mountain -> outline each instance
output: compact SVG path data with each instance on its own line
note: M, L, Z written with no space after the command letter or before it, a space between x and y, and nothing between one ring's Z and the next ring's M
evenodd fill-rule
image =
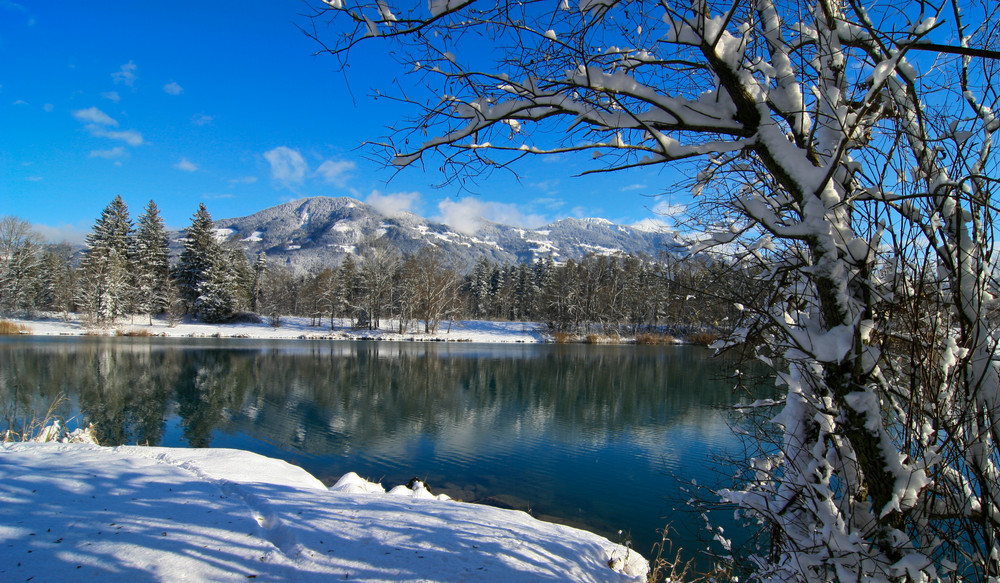
M526 262L552 255L555 260L580 259L589 253L608 254L619 252L656 256L665 251L676 252L684 249L670 232L658 232L615 224L603 219L563 219L537 229L525 229L484 221L474 234L459 233L450 227L407 212L389 216L362 202L351 198L314 197L295 201L266 209L249 216L214 221L220 238L240 243L252 256L264 250L270 260L282 260L296 269L338 265L347 254L356 252L365 242L381 238L405 254L414 253L426 245L434 245L440 248L461 268L469 269L482 257L498 263Z

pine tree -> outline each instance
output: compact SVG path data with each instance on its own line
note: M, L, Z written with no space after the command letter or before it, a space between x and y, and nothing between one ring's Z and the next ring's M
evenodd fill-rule
M254 282L254 271L245 252L236 243L230 243L222 246L224 258L229 272L229 282L234 303L234 312L248 309L251 305Z
M339 302L336 308L338 314L342 316L347 316L351 318L353 326L358 310L358 300L361 295L361 286L358 271L357 264L352 255L347 255L340 266L338 282L340 289L338 296Z
M484 257L477 262L470 277L470 291L472 299L471 311L474 318L486 318L492 304L490 295L492 267L489 261Z
M134 229L126 205L119 194L105 209L85 241L88 247L81 265L83 274L82 303L97 322L111 322L128 313L132 309L133 286L130 238Z
M208 248L207 267L200 275L196 287L198 296L193 301L194 316L205 322L212 323L226 322L231 319L239 308L239 284L237 270L233 268L233 258L232 254L217 244Z
M168 240L163 221L155 202L151 200L146 206L144 214L139 217L133 245L135 267L136 311L148 313L151 321L153 315L162 313L167 309L169 298L169 255Z
M253 267L253 278L250 293L250 310L255 313L258 313L260 309L260 304L267 275L267 259L265 251L261 251L258 255Z
M194 305L201 292L199 287L211 265L212 256L219 247L215 234L212 218L202 202L192 219L190 227L185 231L184 248L180 256L176 271L176 279L178 290L192 312L196 311Z
M39 274L37 280L36 297L37 307L43 310L67 314L75 308L74 298L78 277L77 270L72 266L71 261L74 249L66 242L54 245L46 245L42 253Z

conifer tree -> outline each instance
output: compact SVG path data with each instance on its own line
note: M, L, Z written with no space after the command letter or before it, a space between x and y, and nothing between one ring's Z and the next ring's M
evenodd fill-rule
M347 255L341 264L339 276L339 284L342 289L340 296L341 302L338 308L338 313L345 315L351 318L352 324L356 322L356 318L360 309L358 305L361 295L361 283L357 264L352 255Z
M490 296L492 267L489 261L484 257L479 260L476 264L471 275L469 284L472 301L471 311L474 318L485 318L490 311L491 301Z
M92 318L101 323L111 322L130 312L133 295L133 285L130 240L134 228L126 205L119 194L105 209L86 238L87 250L81 265L83 274L82 303Z
M161 313L166 310L169 299L169 255L168 240L163 220L154 201L150 200L145 208L145 212L139 218L134 240L136 311L148 313L151 321L153 315Z
M204 203L200 203L198 209L192 218L192 223L185 232L184 245L176 270L176 279L179 292L191 311L195 311L194 304L200 293L199 287L211 265L212 255L219 247L215 237L213 221Z
M195 316L205 322L212 323L229 321L239 308L239 275L232 262L233 257L231 253L216 244L208 248L207 255L207 268L199 275L196 287L197 295L193 303L193 309Z
M261 251L258 255L253 267L253 279L250 292L250 310L255 313L259 313L260 305L267 274L267 259L265 251Z
M35 303L39 309L67 314L75 308L74 297L78 276L77 270L72 266L71 261L74 249L66 242L54 245L46 245L41 254L39 274L36 280Z

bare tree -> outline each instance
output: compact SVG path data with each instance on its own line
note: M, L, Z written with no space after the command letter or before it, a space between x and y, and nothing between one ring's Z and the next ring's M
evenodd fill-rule
M991 144L999 125L994 77L998 29L997 6L983 2L826 0L721 2L583 0L579 3L440 0L425 2L323 0L310 33L319 40L319 23L332 18L335 36L322 48L346 64L364 42L393 51L409 75L430 88L425 94L409 84L402 99L417 109L416 117L379 145L398 167L433 161L450 177L472 176L534 155L585 152L595 155L594 173L689 161L698 168L691 185L717 216L714 243L724 244L733 260L758 264L769 290L760 310L748 310L731 343L761 342L750 347L771 363L787 395L774 421L781 433L779 448L753 461L750 481L722 495L762 524L768 546L756 561L757 577L785 580L1000 577L1000 387L996 358L997 333L984 316L993 304L995 159ZM918 305L921 325L904 320ZM485 39L494 48L487 59L479 49Z
M377 239L364 246L360 252L360 264L359 273L362 284L363 295L362 306L367 314L369 329L379 329L381 318L387 316L393 304L394 281L402 262L399 251L395 248L388 245L384 240Z
M41 260L41 237L32 230L28 222L13 216L0 217L0 313L9 314L34 308L34 298L33 287Z
M415 255L407 258L402 268L402 285L412 290L413 312L416 319L424 321L424 333L435 333L442 318L454 309L457 303L460 279L457 272L448 265L440 249L427 246L423 248Z

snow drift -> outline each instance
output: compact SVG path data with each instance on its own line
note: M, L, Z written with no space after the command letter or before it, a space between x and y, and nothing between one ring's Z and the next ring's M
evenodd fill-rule
M649 563L633 551L589 532L536 520L525 513L453 501L430 493L420 482L386 491L350 473L329 489L307 472L285 462L238 450L122 446L113 448L85 444L15 443L0 448L0 579L45 581L91 579L106 581L160 580L231 581L263 580L450 581L477 580L518 581L643 581Z

